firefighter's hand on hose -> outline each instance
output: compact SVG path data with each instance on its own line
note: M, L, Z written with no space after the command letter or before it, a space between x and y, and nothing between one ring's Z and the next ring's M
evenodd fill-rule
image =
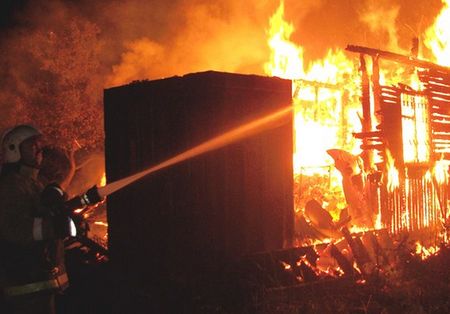
M82 196L88 206L90 205L94 205L102 201L104 201L103 200L99 194L97 186L93 185L95 186L92 187Z
M68 201L64 203L64 205L68 210L68 211L72 213L77 209L82 209L88 206L92 206L104 200L99 196L98 190L96 186L94 186L91 188L85 193L79 196L75 197Z

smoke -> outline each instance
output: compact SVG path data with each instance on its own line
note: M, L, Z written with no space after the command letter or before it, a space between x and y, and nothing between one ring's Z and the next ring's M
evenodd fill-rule
M232 0L177 0L171 1L149 0L100 0L96 1L80 0L38 0L34 1L21 1L20 11L13 12L9 29L3 28L3 35L0 40L0 100L1 128L20 122L39 93L49 93L49 89L41 87L36 90L36 82L46 81L45 73L38 75L46 61L32 53L48 44L42 38L58 31L74 20L78 26L73 28L80 33L77 38L83 39L83 25L90 23L98 28L97 43L99 47L83 47L86 53L81 53L75 49L72 53L86 59L86 63L99 63L95 70L89 70L87 82L82 83L98 89L94 94L101 107L101 89L124 84L134 80L155 79L194 72L210 70L264 75L264 64L269 60L270 52L267 41L270 18L280 4L279 0L250 0L246 1ZM441 0L417 0L413 5L407 0L388 1L359 0L336 1L330 0L285 0L285 19L295 27L291 40L304 48L305 63L325 57L330 49L338 48L343 49L349 43L399 52L409 51L412 37L419 37L432 22L442 6ZM29 99L31 89L35 89L33 99ZM57 94L62 92L54 88L51 93Z
M170 22L166 31L168 35L159 34L153 37L146 35L133 40L126 40L124 44L124 51L120 57L120 63L112 67L112 72L107 83L109 85L115 85L135 79L150 78L157 78L213 69L213 70L246 73L261 73L261 66L268 54L268 48L265 42L265 21L256 16L248 2L223 3L219 2L199 2L188 5L184 2L170 11L166 17ZM176 30L173 25L179 25Z
M6 42L8 46L26 32L57 27L72 18L87 20L97 25L101 31L100 38L105 44L100 56L101 70L93 75L101 75L104 87L124 84L134 80L159 78L207 70L213 70L244 73L263 74L263 64L268 60L270 53L267 43L268 20L280 3L278 0L266 1L251 0L247 1L229 0L210 1L202 0L180 0L170 1L148 0L108 1L104 0L94 1L43 0L28 2L26 9L18 13L21 32L16 31ZM431 22L441 4L439 0L416 0L413 7L407 0L385 1L334 1L330 0L312 1L285 0L286 19L294 24L295 30L292 40L305 47L305 57L311 60L325 56L329 48L344 48L347 43L371 46L400 52L409 50L411 39Z
M134 36L124 41L124 50L120 55L119 63L113 66L107 85L116 85L133 79L156 78L208 70L261 74L261 65L265 62L269 52L266 39L267 20L275 6L263 4L259 1L188 1L180 1L169 9L162 15L166 18L162 21L160 16L147 22L158 25L158 33L145 33L133 26L136 32ZM109 12L121 12L122 8L110 8ZM155 29L155 25L146 25L145 29ZM136 0L122 5L136 5ZM121 32L130 34L129 30L125 27Z
M264 64L271 58L268 43L269 20L280 4L280 0L174 0L170 1L152 0L20 0L15 12L10 12L6 23L0 23L2 35L0 41L0 129L26 122L42 124L68 143L73 141L73 134L67 132L72 128L79 133L78 141L82 143L92 139L103 126L101 112L103 88L125 84L135 80L154 79L208 70L264 75ZM348 43L400 52L409 51L412 37L419 37L432 24L442 5L441 0L348 0L344 1L326 0L284 0L285 19L296 27L290 39L304 48L305 64L325 57L330 49L344 49ZM48 116L39 117L42 103L56 110L47 110ZM65 114L67 123L55 123ZM78 113L86 114L87 119L79 120ZM80 182L93 181L81 175ZM89 110L96 107L100 113Z
M371 32L378 32L382 36L387 38L386 45L386 49L391 51L395 51L402 52L402 50L399 46L397 38L397 31L396 20L399 14L400 6L398 5L392 5L386 8L380 7L380 3L366 2L366 9L360 16L361 21L367 24Z

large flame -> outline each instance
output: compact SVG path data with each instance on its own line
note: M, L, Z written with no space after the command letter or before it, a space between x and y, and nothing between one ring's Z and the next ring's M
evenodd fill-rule
M270 20L269 40L268 43L271 50L271 62L265 64L264 66L265 72L273 76L276 76L288 79L298 79L304 76L303 65L303 48L296 45L288 40L289 39L294 30L294 26L284 20L284 3L282 2L277 10Z
M389 150L386 150L386 180L387 180L386 184L388 191L392 192L397 188L399 187L400 183L399 172L395 166L394 162L394 158Z
M425 32L424 43L432 52L434 56L435 60L433 61L441 65L450 66L450 4L449 0L442 0L443 4L443 8L437 17L434 24Z
M447 160L442 160L444 159L437 161L436 162L433 168L433 174L438 184L448 184L449 180L449 174L448 170L450 165L449 164L450 162Z
M430 120L428 112L428 104L425 97L402 94L401 96L402 100L402 125L403 129L402 132L404 161L407 163L425 163L429 162L431 145L430 140L430 132L429 128L430 124Z
M294 174L305 173L309 174L316 173L327 173L332 161L325 151L331 148L345 146L345 136L342 132L342 123L347 124L349 129L356 130L361 126L355 111L349 108L344 108L343 100L344 84L349 77L355 74L355 70L353 62L347 58L342 50L329 50L325 58L311 63L305 70L303 56L303 47L290 41L290 37L294 31L294 26L284 20L284 5L282 1L275 14L271 17L268 43L271 49L271 60L264 65L265 72L269 75L293 80L294 114L294 135L295 139L294 156ZM353 142L345 147L354 153L355 149Z
M268 44L271 50L270 61L263 66L266 74L292 80L294 111L294 154L293 158L294 174L296 184L317 185L317 180L305 179L304 176L328 176L328 189L334 193L341 188L340 174L334 171L333 162L325 152L332 148L340 148L356 155L361 153L360 144L352 137L352 132L360 132L362 127L359 119L361 107L361 80L358 70L358 62L349 58L341 49L330 49L324 58L307 64L304 59L304 48L289 39L295 30L293 24L284 20L284 3L282 2L270 20L270 24ZM402 94L401 102L403 162L407 165L415 164L428 165L433 162L430 124L429 105L427 98L411 92ZM435 58L434 62L444 65L450 65L450 17L449 0L445 0L443 8L433 25L426 32L425 45L429 47ZM379 84L384 85L405 84L418 91L424 90L424 85L419 79L417 70L413 67L403 66L393 62L380 61ZM389 40L387 48L396 52L405 53L399 46L396 36L395 22L399 9L396 7L388 10L374 8L361 19L373 30L387 33ZM408 198L411 183L408 178L401 179L392 154L388 149L385 155L384 183L392 197L394 206L400 206L403 191ZM417 213L406 205L399 208L400 212L393 223L409 230L414 227L411 219L417 219ZM448 163L436 162L433 173L438 184L448 183ZM340 200L334 201L321 196L322 202L336 221L342 204L342 189ZM296 212L301 212L302 200L305 188L296 187L295 204ZM382 227L381 212L379 207L376 217L376 228ZM372 75L373 59L368 58L367 74ZM419 225L428 226L430 217L427 212ZM375 131L376 121L372 121L372 130L364 131ZM412 57L417 57L417 51L411 50ZM311 186L311 197L315 198L312 192L316 188ZM376 117L374 111L371 116ZM378 160L376 154L373 158Z

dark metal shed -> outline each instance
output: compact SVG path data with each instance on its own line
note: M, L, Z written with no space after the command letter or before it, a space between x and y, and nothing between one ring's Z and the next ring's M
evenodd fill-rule
M294 230L292 154L293 150L292 119L287 119L283 124L227 146L154 173L108 197L109 244L111 263L124 278L133 282L162 281L189 277L246 254L282 248L292 240ZM204 72L152 81L142 81L108 89L104 92L106 148L106 167L108 183L149 167L237 126L285 107L291 103L291 81L266 77L215 72Z

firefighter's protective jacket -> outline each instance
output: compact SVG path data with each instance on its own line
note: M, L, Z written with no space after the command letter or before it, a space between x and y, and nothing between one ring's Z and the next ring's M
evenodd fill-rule
M13 172L0 177L0 287L5 295L20 295L48 289L63 288L68 283L64 265L64 246L62 241L56 237L49 209L40 204L40 195L43 188L42 184L32 178L17 172Z

